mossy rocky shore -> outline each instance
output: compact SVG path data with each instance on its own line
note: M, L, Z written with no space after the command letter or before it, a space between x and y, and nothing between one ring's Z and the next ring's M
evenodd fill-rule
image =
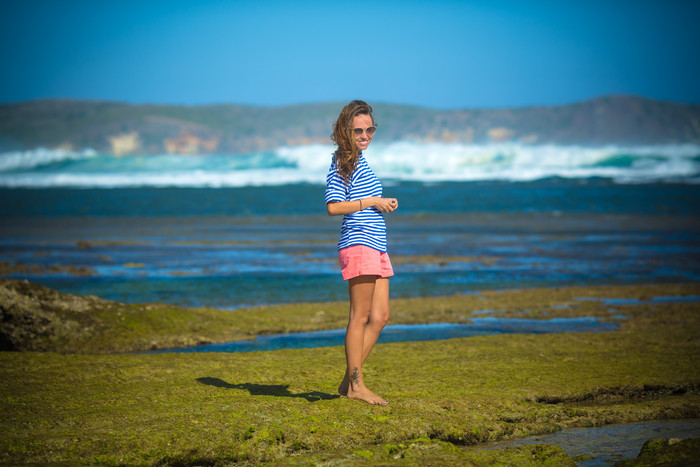
M698 295L698 284L540 289L484 293L476 295L392 301L392 323L464 322L477 315L541 318L591 316L620 322L616 332L536 335L506 335L378 345L365 369L368 385L391 402L388 407L376 407L339 397L335 391L342 374L344 355L341 347L230 354L134 354L140 350L251 338L260 334L343 328L348 304L300 304L231 311L182 309L162 304L126 305L89 297L68 296L27 282L5 280L0 283L2 348L17 350L0 353L0 419L0 463L50 463L130 465L254 465L266 463L339 465L437 462L447 465L531 464L575 465L575 461L557 447L531 446L496 453L463 448L485 442L556 431L563 428L649 420L700 417L700 382L697 359L700 349L700 304L692 301L653 301L652 297ZM640 299L634 304L607 303L602 298Z

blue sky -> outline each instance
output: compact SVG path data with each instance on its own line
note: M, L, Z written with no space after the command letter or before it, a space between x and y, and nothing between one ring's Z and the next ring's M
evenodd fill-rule
M294 1L3 0L0 18L0 103L43 98L69 98L124 101L136 103L200 104L229 103L271 106L319 102L340 102L355 98L376 102L407 104L433 108L484 108L563 104L609 94L635 94L661 99L700 104L700 1L658 1L409 1L344 2Z

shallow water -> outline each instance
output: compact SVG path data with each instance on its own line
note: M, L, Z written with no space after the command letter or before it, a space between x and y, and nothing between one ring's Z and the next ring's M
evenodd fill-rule
M294 185L243 188L0 189L0 264L27 266L2 275L26 279L69 293L97 296L127 303L160 302L191 307L201 306L230 309L254 305L296 302L321 302L347 300L347 286L341 279L336 257L341 218L328 218L322 203L324 185ZM601 179L581 180L551 179L525 183L480 182L466 183L386 183L385 194L400 199L400 209L386 217L389 248L396 274L391 281L391 297L442 296L483 290L582 285L700 282L700 185L676 184L619 185ZM78 266L90 271L90 275L72 275L69 268Z
M320 217L275 218L49 218L15 219L0 225L0 258L10 263L31 265L41 268L81 266L92 269L92 275L76 276L64 272L16 273L12 277L25 278L68 293L91 295L127 303L162 302L183 306L203 306L228 309L260 304L339 301L347 299L347 287L338 273L336 245L339 227L338 220ZM578 285L649 283L700 281L700 235L677 233L684 226L647 219L619 217L532 215L501 215L463 214L455 217L432 215L394 217L389 224L390 248L396 274L391 281L391 297L439 296L483 290Z
M700 302L700 296L695 295L691 296L672 296L654 297L648 300L630 299L615 298L613 299L603 299L603 302L608 305L634 305L643 304L666 303L687 303Z
M593 456L593 459L578 463L579 467L592 467L607 466L616 461L636 458L640 451L642 446L647 440L655 438L677 438L684 439L700 437L700 419L688 420L667 420L628 424L612 425L593 428L582 428L568 429L549 435L541 435L494 443L476 447L476 449L486 449L493 450L532 444L542 443L560 446L564 451L572 457L584 455Z
M500 334L525 333L538 334L564 332L590 332L615 331L618 327L617 323L599 321L594 318L557 318L546 320L503 318L473 318L470 323L456 324L387 325L378 339L378 343L439 340L463 337L484 336ZM344 345L345 329L337 330L275 335L259 336L254 340L208 345L178 349L159 350L151 353L178 352L242 352L324 347Z

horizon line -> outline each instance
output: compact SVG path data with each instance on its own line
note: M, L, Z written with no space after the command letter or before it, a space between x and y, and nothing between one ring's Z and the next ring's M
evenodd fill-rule
M126 100L89 98L61 97L43 97L39 98L0 102L0 106L7 106L45 102L114 103L138 107L186 107L190 108L205 107L239 107L277 109L284 108L331 105L343 105L348 100L326 101L313 101L276 105L241 103L225 102L197 103L189 104L182 103L146 102L138 102ZM694 102L655 98L633 93L612 93L596 95L592 97L555 104L537 104L506 106L492 106L458 107L444 108L413 104L382 101L375 101L371 106L394 106L446 112L469 110L505 110L535 108L548 108L565 107L599 100L627 98L687 105L693 106L700 105L700 102Z

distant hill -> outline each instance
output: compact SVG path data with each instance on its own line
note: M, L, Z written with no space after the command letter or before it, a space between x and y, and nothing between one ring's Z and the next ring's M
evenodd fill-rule
M0 152L41 147L79 150L87 148L118 155L129 154L180 153L184 154L241 153L271 149L284 145L328 143L332 124L344 103L313 104L272 108L232 105L190 106L140 105L112 102L65 100L41 100L27 102L0 104ZM625 144L700 143L700 105L652 100L636 96L608 96L563 106L498 109L470 109L443 111L409 106L382 104L373 105L379 126L376 141L408 140L476 143L501 142L577 144L586 145Z

